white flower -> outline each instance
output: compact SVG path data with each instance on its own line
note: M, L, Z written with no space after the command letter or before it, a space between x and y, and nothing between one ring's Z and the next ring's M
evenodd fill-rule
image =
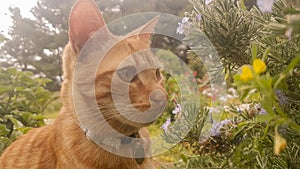
M182 20L181 22L184 23L182 24L188 23L189 19L186 15Z
M205 4L209 4L211 2L215 0L205 0Z
M169 117L166 121L161 127L164 131L166 133L168 131L168 127L171 123L171 119Z
M261 104L256 103L255 102L254 107L256 110L260 110L262 108Z
M179 34L184 34L185 33L185 29L187 29L190 24L189 21L189 17L185 16L182 20L181 22L178 22L178 26L176 30L176 33Z
M236 89L235 89L231 87L231 88L228 89L229 94L230 92L231 98L238 98L239 97L237 93Z
M220 96L219 99L219 100L223 102L227 102L228 97L223 95L224 96Z
M176 104L176 106L174 110L173 109L172 114L176 114L175 115L181 111L182 109L180 104Z
M257 0L257 4L258 8L262 11L260 12L270 12L272 11L272 7L275 0Z
M176 28L176 33L179 34L184 34L183 25L180 21L178 24L177 30Z

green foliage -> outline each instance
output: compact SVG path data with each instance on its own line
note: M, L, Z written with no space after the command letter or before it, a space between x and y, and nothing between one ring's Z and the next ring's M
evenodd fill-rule
M299 55L300 51L300 46L299 48L300 40L300 10L288 5L285 1L279 1L273 5L273 12L270 14L256 14L257 21L265 26L262 32L263 32L262 37L258 38L256 42L258 49L258 57L266 60L268 69L271 76L275 76L281 82L286 82L284 83L277 83L277 89L283 90L284 96L285 94L289 101L284 107L282 107L289 117L294 118L298 124L300 123L299 118L296 114L298 114L299 110L299 105L298 101L300 96L300 85L299 87L300 79L299 81L300 73L300 65L296 62L295 58ZM270 51L266 54L264 54L264 51ZM293 66L289 65L293 62ZM281 73L285 70L284 74Z
M190 135L184 138L181 144L185 149L181 155L181 163L175 164L173 168L237 168L256 168L297 169L300 165L300 127L299 104L300 92L299 87L300 53L299 46L300 38L299 23L300 19L299 10L283 0L275 1L272 12L268 13L262 13L255 6L247 11L240 0L237 4L224 0L219 0L206 5L201 2L192 1L195 7L190 19L197 28L206 34L216 48L223 60L227 69L232 72L231 77L234 81L230 85L235 87L239 94L239 101L227 103L227 108L221 112L221 122L211 122L220 127L218 132L211 131L210 136L203 139L203 121L214 120L202 113L197 117L202 123L195 123ZM196 34L197 29L189 27L186 40L196 39L192 36L200 36L200 33ZM255 25L241 35L236 30L242 31L245 25ZM173 137L166 137L166 141L171 141ZM201 12L202 20L196 18ZM235 20L244 22L236 25ZM237 38L231 44L231 37ZM237 47L240 57L235 54ZM228 46L237 42L237 46ZM249 107L245 109L240 109L245 105ZM230 29L225 29L232 25L235 25ZM225 44L226 35L229 40ZM237 65L228 67L227 64ZM234 10L237 15L230 12ZM199 48L192 48L193 51ZM243 42L246 38L248 42ZM235 61L235 57L240 60Z
M13 141L19 136L27 132L34 127L38 127L44 125L44 120L43 113L51 102L56 99L49 91L45 89L46 84L51 81L48 79L40 78L36 78L34 74L30 72L21 72L14 68L8 68L6 69L0 69L0 140L0 153Z
M206 5L204 1L194 0L190 0L194 5L195 10L191 13L193 25L199 29L206 35L217 51L219 56L223 63L227 74L229 78L228 82L232 82L232 72L235 72L239 66L249 63L250 58L248 52L248 47L250 43L256 36L261 26L253 22L253 18L252 11L248 11L242 8L234 1L229 0L213 1Z

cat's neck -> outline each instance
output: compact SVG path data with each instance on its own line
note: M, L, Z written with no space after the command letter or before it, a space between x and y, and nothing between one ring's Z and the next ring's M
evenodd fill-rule
M106 150L102 148L102 146L95 143L87 138L84 132L80 127L71 112L67 112L63 107L58 117L54 123L55 138L55 149L59 150L57 156L63 156L67 159L77 158L76 160L85 161L89 161L89 165L97 166L97 168L109 168L114 169L121 168L123 163L129 166L128 168L136 168L137 162L135 159L124 157L119 156ZM128 154L133 153L130 147L132 140L122 140L122 146L117 151L121 151L128 152ZM150 142L141 143L145 149L145 153L150 153ZM152 167L150 159L146 158L141 165L146 166ZM148 132L144 129L140 129L142 130L141 135L137 136L143 138L148 137ZM101 161L114 161L114 163L107 163ZM71 161L65 161L65 163L71 163ZM65 152L69 152L66 155ZM73 155L76 154L76 156Z

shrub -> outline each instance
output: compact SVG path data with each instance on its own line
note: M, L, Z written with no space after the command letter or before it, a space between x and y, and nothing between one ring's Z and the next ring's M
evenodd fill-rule
M21 72L14 68L8 68L6 69L0 69L0 153L12 142L18 137L23 134L27 132L32 128L37 127L44 125L44 120L43 113L47 107L51 102L58 97L53 96L49 91L45 89L45 85L51 80L43 78L38 78L32 73L27 71L25 72Z
M194 1L195 9L189 17L192 26L185 28L187 44L197 36L196 32L203 32L211 41L222 59L229 80L228 87L234 87L239 95L239 100L225 103L228 107L220 112L220 122L211 116L213 109L208 112L200 109L198 119L187 137L182 139L181 145L186 151L179 152L182 162L176 164L175 168L277 168L288 168L295 169L300 166L300 132L299 99L300 93L299 86L300 52L299 48L300 36L300 10L290 5L283 0L275 1L272 11L264 13L254 6L250 9L246 8L242 1L216 0L208 4L203 1ZM201 138L205 127L202 120L212 122L209 137ZM191 47L194 53L205 53L205 48ZM175 135L165 135L166 141L170 141ZM188 115L182 118L189 119ZM245 104L247 108L241 109ZM195 110L186 109L187 112ZM194 51L201 50L201 52Z

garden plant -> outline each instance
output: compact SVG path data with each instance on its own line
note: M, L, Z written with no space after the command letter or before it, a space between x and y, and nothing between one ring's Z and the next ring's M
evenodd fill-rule
M299 114L300 82L299 74L300 58L300 17L299 2L279 0L271 3L262 5L258 0L256 5L248 5L243 1L217 0L208 2L193 0L194 9L186 14L180 25L179 32L185 35L185 41L187 45L196 44L194 40L205 34L213 45L216 51L210 49L199 43L190 50L191 55L202 54L203 61L212 52L218 53L223 66L223 71L227 88L227 94L221 98L213 99L207 104L196 109L188 107L183 108L181 118L186 118L185 122L195 121L191 115L194 111L198 111L197 119L188 135L182 138L174 131L181 130L170 124L168 128L169 132L165 134L165 140L170 141L175 138L182 139L181 143L172 151L180 157L182 162L176 164L176 168L282 168L288 168L295 169L300 167L300 118ZM206 123L211 123L208 136L203 137ZM211 73L211 81L223 77L216 73ZM216 109L217 105L221 105L224 109ZM205 102L206 98L201 101Z
M178 23L177 32L183 39L183 44L174 43L169 49L179 50L173 53L166 50L160 50L156 54L170 60L169 64L181 70L179 65L174 65L170 58L178 55L193 71L199 91L199 103L195 104L192 96L189 103L182 104L179 89L176 78L185 79L181 76L175 78L165 72L165 83L169 101L164 114L149 131L160 130L164 142L177 144L157 159L161 168L213 169L217 168L244 169L300 169L300 0L190 0L190 4L186 4L185 12L182 17L182 21ZM35 71L30 72L30 62L26 63L26 71L22 71L22 64L8 63L1 63L0 74L0 153L14 140L34 127L44 126L48 119L47 112L59 109L57 93L53 92L58 90L60 84L54 81L62 71L52 67L49 72L51 79L45 78L47 71L39 64L46 60L36 60L33 56ZM0 40L8 43L0 47L1 53L15 55L14 43L1 35ZM46 59L53 59L60 62L57 58L62 53L62 47L49 43L54 58L47 55ZM60 38L66 40L66 25L57 24L62 29ZM13 9L15 19L22 20L19 10ZM17 62L23 61L18 56L8 58ZM36 9L37 16L42 18L42 12ZM14 34L22 33L17 25ZM186 128L190 129L187 134L181 134ZM163 36L160 40L171 41ZM39 52L45 54L43 49L38 49ZM46 5L41 2L40 6ZM37 71L39 67L42 71Z

